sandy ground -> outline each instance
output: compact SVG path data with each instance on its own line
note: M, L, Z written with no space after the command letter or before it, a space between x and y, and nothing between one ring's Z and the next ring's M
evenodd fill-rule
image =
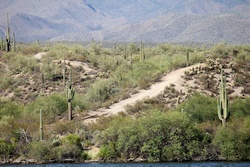
M37 59L41 59L43 56L47 54L47 52L42 52L35 54L33 57Z
M96 73L96 70L95 70L91 68L85 63L78 61L73 61L65 60L65 63L68 64L70 63L71 66L76 67L82 67L86 72L87 73ZM40 59L48 53L49 52L41 52L36 54L33 56L35 59ZM55 60L52 62L56 63L60 61L61 60Z
M153 84L150 88L145 90L146 89L141 90L137 93L133 95L129 98L123 100L113 104L114 105L109 106L109 108L105 109L102 108L95 111L90 112L89 115L93 117L89 117L83 122L89 123L96 120L96 118L97 118L103 115L112 115L117 114L120 112L124 112L125 110L125 106L128 105L132 105L138 101L142 100L146 98L150 98L155 97L164 91L165 87L170 85L173 84L175 85L175 89L179 90L182 89L184 93L186 90L187 92L186 87L182 86L182 84L183 80L181 76L183 76L185 71L193 68L194 67L200 66L203 64L198 64L184 68L179 69L171 72L162 77L159 82Z

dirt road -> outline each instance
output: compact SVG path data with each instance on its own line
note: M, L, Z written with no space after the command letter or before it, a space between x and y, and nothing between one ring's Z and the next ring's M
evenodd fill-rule
M133 95L129 98L123 100L113 104L108 109L104 109L102 108L97 111L90 113L94 118L89 118L84 121L87 122L95 121L97 117L104 115L111 115L116 114L120 112L124 112L125 110L125 106L128 105L132 105L138 101L142 100L146 98L150 98L155 97L164 91L165 87L170 85L173 84L175 85L175 89L180 90L181 88L183 92L187 91L186 87L182 86L183 80L181 76L184 75L184 71L203 65L201 64L198 64L184 68L179 69L171 72L162 77L159 82L155 83L148 89L144 90L144 89Z

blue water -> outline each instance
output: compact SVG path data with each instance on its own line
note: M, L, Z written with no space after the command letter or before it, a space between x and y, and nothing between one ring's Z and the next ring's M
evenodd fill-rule
M112 163L114 164L108 163L101 163L81 164L53 164L33 165L34 164L27 165L4 165L4 167L17 167L15 166L22 167L250 167L250 162L185 162L183 163Z

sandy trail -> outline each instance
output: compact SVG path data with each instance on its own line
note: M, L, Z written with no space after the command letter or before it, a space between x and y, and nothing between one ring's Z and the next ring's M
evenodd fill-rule
M150 88L145 90L146 89L141 90L137 93L133 95L129 98L123 100L113 104L106 109L102 108L97 111L91 112L88 114L94 117L87 117L89 118L85 120L86 123L90 122L95 121L97 117L104 115L112 115L117 114L120 112L124 112L125 110L125 106L128 105L132 105L138 101L142 100L146 98L150 98L155 97L164 91L165 87L170 85L173 84L175 85L175 89L180 90L182 88L183 92L187 91L185 87L182 86L183 80L181 76L184 75L184 72L191 69L203 65L201 64L198 64L184 68L179 69L171 72L162 77L159 82L153 84Z
M71 66L76 67L82 67L85 71L85 72L89 74L89 73L91 74L96 73L96 70L93 69L88 66L88 64L78 61L73 61L65 60L65 63L68 64L70 63ZM42 52L38 53L33 56L34 58L39 60L40 59L48 53L49 52ZM54 63L58 63L59 61L63 61L61 60L53 60Z

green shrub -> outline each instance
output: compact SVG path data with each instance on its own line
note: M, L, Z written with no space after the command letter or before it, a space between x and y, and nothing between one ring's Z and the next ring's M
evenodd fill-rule
M23 110L24 109L23 105L15 102L9 101L5 101L0 99L0 107L1 105L0 112L0 121L2 117L5 116L11 116L15 117L20 116L20 114Z
M9 88L15 83L15 79L14 79L10 76L6 74L1 74L0 77L0 89L4 89L2 90Z
M105 161L110 161L114 160L118 158L118 154L115 147L115 143L113 142L109 142L109 144L107 145L103 145L100 149L99 154L98 152L98 157Z
M142 156L149 161L181 161L192 160L198 156L206 156L203 152L204 148L203 145L208 141L204 139L204 132L196 128L193 123L189 118L188 114L176 112L163 113L163 112L156 111L154 112L152 111L147 115L138 119L134 119L126 117L118 117L112 121L108 129L104 131L100 139L102 146L99 156L103 159L108 160L120 158L124 159L135 158Z
M45 79L53 80L53 76L60 76L64 75L62 73L62 69L59 64L56 64L52 62L52 58L48 55L45 55L47 56L43 58L42 61L41 70L44 74Z
M22 53L24 55L35 55L35 54L43 51L43 49L38 45L40 44L34 43L27 45L18 45L17 47L17 51Z
M218 119L217 114L217 100L218 99L199 94L195 94L189 99L177 107L177 110L185 112L191 115L191 118L195 121L200 123L203 122L209 121L213 121Z
M10 71L11 69L12 74L20 74L22 72L32 74L35 72L39 72L40 70L39 64L38 63L34 58L22 55L23 54L18 54L16 55L11 57L9 62L8 64Z
M136 82L139 87L140 88L142 89L148 87L152 81L155 81L158 77L158 73L159 75L158 69L159 69L157 65L152 63L148 61L143 61L145 62L140 62L135 65L134 65L133 69L129 74L132 80L132 81Z
M250 121L250 117L248 117L244 119L243 123L238 123L243 121L236 119L235 122L228 124L226 128L220 127L217 131L213 142L221 156L221 159L225 160L236 161L249 160L250 158L249 153L250 149L249 142L250 137L249 133Z
M30 143L30 149L28 154L29 158L35 159L37 162L42 163L48 162L49 160L53 159L54 155L53 156L54 152L51 150L53 149L53 145L49 142L44 141L40 142L38 142L34 141Z
M1 139L0 140L0 153L1 157L0 155L0 160L4 160L10 158L12 155L13 157L14 150L14 146L12 144Z
M65 96L59 94L53 93L55 94L52 94L47 97L41 97L37 98L34 102L28 104L27 108L25 109L31 113L36 113L37 115L40 111L41 108L43 110L44 118L47 123L50 122L52 122L55 118L57 116L61 115L65 112L67 111L67 101Z
M54 150L56 154L57 160L62 161L66 159L70 159L77 160L81 159L82 151L79 147L75 145L65 144L63 145L62 145L58 147L54 148Z
M92 85L90 87L86 94L86 99L88 104L93 105L89 107L97 107L101 105L104 102L110 99L112 95L113 95L118 91L115 87L116 83L113 80L109 79L101 79L97 81Z
M228 56L230 52L229 47L224 43L219 43L215 45L214 45L212 49L213 49L213 51L216 55L214 56L220 56L218 57L224 56Z
M75 145L76 146L80 148L81 148L81 140L79 136L75 134L71 134L67 135L64 139L63 137L63 144Z
M233 100L231 105L230 106L230 111L231 109L230 116L231 114L230 118L232 118L245 117L250 115L250 98L247 98L243 99L237 99Z

